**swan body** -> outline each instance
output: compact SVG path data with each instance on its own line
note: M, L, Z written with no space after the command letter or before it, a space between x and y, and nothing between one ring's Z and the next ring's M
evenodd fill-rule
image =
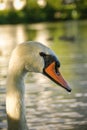
M57 68L61 67L60 66L60 63L58 59L52 50L45 46L37 42L30 41L32 42L26 42L22 44L19 44L14 50L11 57L9 64L7 82L7 86L6 103L7 120L8 126L8 130L28 130L28 128L26 124L25 111L24 93L25 89L24 84L24 77L27 72L33 72L42 73L47 76L55 82L66 89L68 90L66 91L71 91L70 87L68 85L64 79L63 78L61 79L62 76Z

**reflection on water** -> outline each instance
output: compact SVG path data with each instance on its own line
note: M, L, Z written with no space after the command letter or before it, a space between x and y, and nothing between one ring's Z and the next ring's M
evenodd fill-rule
M7 74L7 70L9 58L13 49L16 45L18 43L20 43L26 40L36 40L42 42L54 50L57 55L58 55L62 65L61 66L61 71L65 77L69 82L73 90L72 90L71 94L68 94L65 90L58 86L57 86L51 81L45 77L43 75L39 74L30 73L25 80L26 84L26 93L25 98L26 104L27 122L30 129L39 130L77 130L81 129L82 130L87 130L87 59L87 43L86 45L87 39L87 21L80 22L74 21L75 22L55 23L38 24L30 25L24 25L4 26L0 26L0 129L2 130L6 129L6 122L5 101L5 86ZM74 37L74 40L72 40L72 37Z

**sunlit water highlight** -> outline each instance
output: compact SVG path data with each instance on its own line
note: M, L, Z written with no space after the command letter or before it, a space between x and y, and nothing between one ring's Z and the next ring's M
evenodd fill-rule
M42 24L26 25L15 25L10 26L6 25L4 26L0 26L0 129L2 130L6 130L7 125L6 118L5 104L6 88L7 69L8 67L9 58L13 49L16 45L17 44L25 41L26 40L36 40L41 42L53 49L58 56L61 62L61 71L71 86L72 90L71 94L68 94L65 90L58 86L48 79L42 75L33 73L28 74L25 80L26 90L25 98L26 106L26 112L27 122L30 129L31 130L45 130L43 129L50 130L87 130L87 21L80 22L76 21L72 22L58 23L46 23Z

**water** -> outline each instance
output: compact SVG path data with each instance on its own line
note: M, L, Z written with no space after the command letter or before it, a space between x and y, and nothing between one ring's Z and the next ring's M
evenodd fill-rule
M7 124L6 120L5 101L5 93L7 73L8 64L10 56L12 51L18 43L20 43L26 40L31 40L40 41L54 50L61 62L61 71L67 81L68 81L72 88L72 90L71 94L70 94L60 87L55 84L47 78L40 74L31 73L27 75L26 80L25 78L26 88L25 100L26 102L26 112L27 122L30 129L39 130L45 130L43 129L50 130L87 130L87 59L87 21L69 21L71 22L53 23L49 23L25 25L6 25L0 26L0 129L2 130L6 130Z

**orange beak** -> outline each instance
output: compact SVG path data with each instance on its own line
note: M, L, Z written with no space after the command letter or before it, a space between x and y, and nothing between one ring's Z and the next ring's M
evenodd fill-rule
M55 62L54 62L51 64L46 68L44 69L46 70L44 70L47 76L49 77L55 82L61 86L69 92L71 92L71 89L68 84L64 79L59 71L59 67L56 74L55 67Z

